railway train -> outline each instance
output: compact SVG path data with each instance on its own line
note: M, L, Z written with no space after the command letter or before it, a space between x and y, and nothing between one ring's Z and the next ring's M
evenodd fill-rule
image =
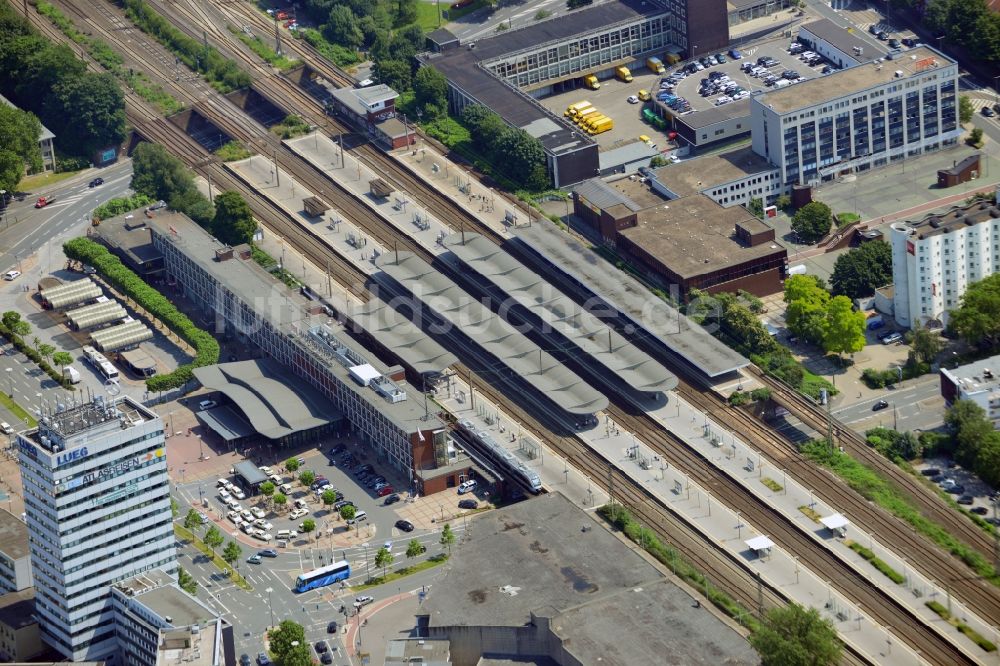
M482 430L477 430L476 426L470 420L464 419L457 422L457 428L479 446L483 453L489 455L491 461L499 466L503 471L510 475L531 492L537 494L542 491L542 484L539 475L528 467L513 454L493 439L490 434Z

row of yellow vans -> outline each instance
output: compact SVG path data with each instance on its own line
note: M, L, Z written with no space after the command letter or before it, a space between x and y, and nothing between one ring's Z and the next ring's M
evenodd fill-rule
M663 62L660 58L651 56L646 59L646 65L648 69L656 74L663 74L666 72ZM628 67L624 66L620 66L615 69L615 77L621 81L627 83L633 82L633 77ZM588 74L583 77L584 85L592 90L596 90L600 88L600 82L595 74ZM667 63L672 64L679 62L680 56L676 53L670 52L666 54Z
M587 101L582 101L568 106L563 116L570 118L574 122L582 129L592 135L600 134L613 128L613 120L601 113Z

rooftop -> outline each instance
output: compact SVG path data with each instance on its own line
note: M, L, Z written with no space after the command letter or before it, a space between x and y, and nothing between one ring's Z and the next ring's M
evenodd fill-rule
M610 532L590 514L575 506L560 493L551 493L477 516L469 524L467 535L455 549L445 579L426 600L421 613L428 615L430 627L520 627L532 622L532 616L548 617L551 630L563 639L562 647L582 663L609 666L664 663L664 654L678 655L671 663L698 664L749 664L758 662L750 646L705 608L696 609L693 598L664 578L662 573ZM483 567L485 561L519 563L516 567Z
M411 252L385 252L378 258L377 265L384 275L395 281L439 316L457 327L477 344L565 411L572 414L592 414L608 406L607 398L485 306L473 298L447 277Z
M644 207L632 199L629 194L599 178L594 178L577 184L573 189L575 194L585 199L592 205L602 209L608 209L620 204L632 212L637 212Z
M639 213L637 226L621 229L618 233L660 261L680 278L687 279L707 274L784 251L782 247L770 241L749 247L737 240L735 229L737 224L749 227L754 233L767 227L741 206L725 208L705 195L695 194L667 202L658 207L647 209Z
M119 249L126 254L136 263L146 263L162 259L162 255L152 244L149 228L146 223L146 218L133 212L106 220L102 220L100 226L95 229L99 238L110 247Z
M423 406L414 401L387 402L371 389L358 385L350 378L348 370L310 336L310 331L317 326L323 326L332 333L336 333L339 342L384 374L389 370L369 352L355 341L335 322L324 314L311 314L318 311L318 306L284 285L252 261L234 257L225 261L216 261L216 251L230 249L211 237L186 216L171 212L165 215L159 214L149 222L154 234L177 246L190 259L242 300L253 305L274 327L296 341L302 350L325 361L348 387L370 403L405 432L412 433L440 427L440 422L434 417L427 422Z
M4 509L0 509L0 552L11 559L16 560L30 556L27 525L18 517Z
M569 276L585 289L622 313L638 326L660 340L662 344L710 377L716 377L748 365L750 361L717 340L713 336L663 300L654 295L642 284L545 219L538 219L530 226L521 226L513 230L515 238L521 245L544 259L547 264Z
M413 639L397 639L388 641L386 646L384 666L409 666L413 664L420 664L424 666L450 666L450 640L440 640L415 638Z
M478 234L452 234L444 240L444 245L467 266L489 280L507 294L573 343L594 360L600 363L636 391L653 392L672 390L677 384L676 376L595 316L578 305L493 242Z
M1000 218L1000 208L987 202L975 202L965 206L955 207L942 214L931 214L916 222L893 223L893 228L910 230L917 239L921 240L935 236L951 233L957 230L995 219Z
M927 46L921 46L904 52L894 60L860 65L801 82L780 90L772 90L751 98L756 103L761 104L780 114L787 113L844 97L901 79L925 73L932 70L954 64L952 60ZM897 71L902 73L901 77L896 76Z
M719 106L715 106L699 111L678 117L676 121L696 130L704 128L722 122L738 118L744 117L748 120L744 128L746 132L750 132L750 98L745 98ZM662 101L657 103L662 105Z
M220 618L217 613L190 595L180 589L169 575L159 569L152 569L133 578L117 583L115 587L129 597L137 600L162 619L170 618L168 624L174 627L180 627L206 623Z
M201 367L193 369L194 376L206 388L223 393L245 416L256 432L270 439L276 439L329 424L342 416L333 404L317 389L300 379L273 359L266 358Z
M686 160L651 170L651 176L679 197L683 197L701 192L720 185L774 170L767 160L753 152L752 147L749 146L732 151Z
M20 591L6 593L0 596L0 623L15 630L17 630L35 623L35 590L32 586Z
M941 372L950 378L958 386L962 393L971 394L986 392L994 392L1000 389L1000 356L994 356L951 369L942 369Z
M53 453L62 448L76 445L66 440L90 434L98 430L107 430L113 428L127 429L160 417L129 396L124 396L107 400L102 396L97 396L91 401L67 406L60 411L58 407L55 412L46 412L36 429L22 434L48 453Z
M423 332L409 320L377 297L373 297L369 302L347 313L348 317L373 338L395 354L419 373L440 373L458 361L457 357Z
M811 33L816 37L828 43L847 55L853 57L862 63L871 61L886 54L883 49L874 47L871 43L860 38L853 32L856 28L849 29L838 25L826 17L800 26L800 33L805 30ZM855 47L861 49L860 54L854 52Z

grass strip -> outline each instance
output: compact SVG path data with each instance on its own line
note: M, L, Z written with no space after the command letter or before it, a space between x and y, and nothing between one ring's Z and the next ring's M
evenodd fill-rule
M761 479L761 483L771 490L775 492L779 492L783 490L783 486L774 480L769 477L765 477Z
M286 71L300 65L299 61L279 54L267 44L259 37L250 35L238 30L235 26L229 26L229 30L243 43L247 46L260 58L272 66L282 71Z
M192 532L186 528L175 523L174 526L175 535L179 538L188 541L194 545L199 551L205 555L238 586L243 589L249 591L253 590L252 586L232 567L210 548Z
M237 161L250 157L252 154L243 144L236 140L232 140L223 145L213 153L225 162Z
M803 505L798 507L799 511L801 512L809 518L814 522L818 523L822 517L821 514L810 507L805 505Z
M951 614L949 610L943 605L936 601L928 601L924 604L937 614L941 618L957 628L961 632L985 651L991 653L996 651L997 647L995 644L984 637L968 625L961 622Z
M9 411L25 423L29 429L37 426L37 421L32 415L19 405L6 393L0 393L0 403Z
M876 556L873 551L856 542L849 541L845 543L852 550L858 554L891 580L898 584L904 583L906 579L905 576L894 569L885 562Z
M751 612L719 589L712 587L707 577L680 556L677 550L661 542L655 533L639 524L623 506L616 504L606 504L598 508L597 513L661 563L670 567L677 576L700 589L708 600L720 610L752 630L757 629L759 622Z
M833 471L853 489L865 497L911 525L914 529L959 558L977 574L994 585L1000 586L1000 575L985 557L957 539L943 527L927 518L896 488L870 468L838 450L832 449L823 439L804 443L800 449L807 458Z
M433 568L445 562L448 558L448 554L439 554L427 559L427 560L399 569L388 574L383 577L373 577L363 584L350 588L356 592L366 590L387 583Z

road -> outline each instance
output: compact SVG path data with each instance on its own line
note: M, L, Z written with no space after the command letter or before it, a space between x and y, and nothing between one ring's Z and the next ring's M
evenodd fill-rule
M56 201L42 209L34 209L34 199L28 195L22 202L12 201L6 209L0 234L0 272L23 266L25 259L56 239L60 238L76 226L81 226L90 219L90 214L94 208L109 199L123 195L128 191L131 178L131 161L124 160L108 168L96 171L88 170L80 175L57 184L45 193L58 195ZM51 251L46 249L38 259L38 266L47 271L54 268L50 263ZM104 177L105 185L89 189L88 182L97 175Z

